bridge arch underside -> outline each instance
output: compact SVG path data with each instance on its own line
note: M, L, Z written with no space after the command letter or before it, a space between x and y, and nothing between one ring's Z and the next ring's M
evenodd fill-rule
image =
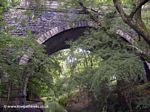
M50 38L46 41L43 43L46 47L45 50L46 48L46 52L49 56L50 55L60 50L66 49L70 47L70 45L66 43L69 41L74 41L78 39L79 39L79 37L83 36L85 31L86 30L90 28L91 27L80 27L78 28L74 28L66 30L57 34Z
M82 27L72 28L61 32L51 37L42 44L46 45L46 52L49 56L50 55L61 50L65 49L70 48L70 45L66 43L68 42L66 41L74 41L78 39L79 39L79 37L83 36L85 31L87 31L89 29L94 27L87 26L86 27ZM144 66L146 73L147 80L150 81L150 71L148 66L144 61Z

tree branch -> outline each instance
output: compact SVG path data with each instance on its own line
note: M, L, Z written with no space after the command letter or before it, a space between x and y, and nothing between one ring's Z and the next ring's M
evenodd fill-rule
M132 10L129 16L127 15L126 14L123 9L123 7L120 0L113 0L114 4L122 19L125 23L126 23L132 28L141 36L142 36L145 41L146 41L149 46L150 46L150 33L146 27L143 21L142 22L141 14L141 10L142 4L143 6L146 2L150 1L150 0L138 0L134 1L135 8Z
M122 7L121 2L120 0L113 0L115 6L117 10L121 16L124 21L127 22L127 15L124 11Z
M88 10L89 8L86 7L82 2L78 1L79 4L85 13L89 15L92 20L97 23L98 23L98 26L101 26L101 24L96 17L92 15L90 11ZM98 13L99 12L93 9L90 9L92 11L95 13L97 13L100 15L102 15Z
M149 1L150 1L150 0L141 0L132 11L129 16L131 18L133 18L134 14L141 8L142 8L143 5Z

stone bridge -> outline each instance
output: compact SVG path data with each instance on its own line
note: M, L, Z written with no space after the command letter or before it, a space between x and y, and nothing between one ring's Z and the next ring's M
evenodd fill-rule
M7 24L6 28L10 27L14 30L10 30L9 33L13 35L19 35L23 37L25 37L28 32L30 32L36 37L36 41L40 44L45 44L46 46L46 50L49 55L62 49L68 48L69 46L66 42L71 40L75 40L79 38L84 32L87 28L94 27L96 26L93 22L86 18L87 14L84 13L83 10L79 9L72 9L66 10L65 8L61 8L58 3L57 0L51 0L53 1L48 0L44 0L39 4L38 5L35 3L28 0L22 0L21 4L20 5L16 7L11 9L5 13L5 19ZM115 32L118 34L130 43L132 44L134 40L133 39L132 37L120 29ZM29 54L32 54L32 50L28 49L28 55L26 54L21 58L20 62L21 64L26 63L29 59ZM134 33L136 32L131 32Z
M49 2L39 6L33 3L31 4L25 0L23 0L19 6L12 8L6 12L5 13L6 26L4 26L4 29L9 29L8 32L12 35L19 35L21 39L22 38L26 37L28 33L31 33L36 40L39 44L45 44L46 46L46 50L49 55L62 49L68 48L69 46L66 42L66 41L75 40L79 38L84 32L87 28L93 27L93 23L87 19L83 18L81 19L80 17L86 16L82 10L78 9L74 9L70 10L63 9L59 9L57 1L46 1ZM33 53L32 49L28 49L28 53L23 55L20 60L19 64L24 64L28 62L29 58L32 54ZM14 100L16 101L14 102L18 101L20 100ZM12 88L13 92L15 91ZM16 89L17 91L20 89ZM16 99L19 97L18 95ZM4 101L2 100L4 99L0 100L0 101Z
M64 49L69 47L70 46L66 44L66 41L74 40L78 38L79 36L83 35L84 30L90 27L92 27L93 23L87 19L80 18L87 15L81 10L79 9L74 9L68 10L57 7L60 5L55 1L48 1L45 4L38 6L36 4L27 2L26 0L23 0L20 5L12 9L5 13L5 17L6 21L8 24L8 26L13 28L13 30L8 31L13 35L19 35L24 37L28 33L26 32L30 32L36 37L36 41L40 44L44 44L46 45L46 49L48 54L51 54L59 50ZM29 14L24 14L24 13L28 13Z
M82 36L84 32L87 28L94 27L94 23L85 18L79 18L87 15L81 10L79 9L65 10L67 9L60 9L58 4L57 1L48 1L44 4L37 7L37 5L33 3L34 4L31 4L25 0L23 0L20 5L16 7L11 9L5 13L5 19L8 25L4 28L11 28L13 29L8 32L13 35L18 35L22 37L22 38L26 36L27 33L31 32L39 44L45 44L46 46L46 50L49 55L62 49L68 48L69 46L66 42L66 41L75 40ZM20 64L24 64L28 62L29 58L29 55L30 54L32 54L32 50L28 48L28 54L24 54L20 60ZM132 37L131 37L120 30L119 29L116 33L123 37L130 43L132 43Z
M49 55L62 49L68 48L69 46L66 42L66 41L75 40L79 38L84 33L85 29L86 29L93 26L93 22L92 22L85 18L82 18L87 15L81 10L79 9L75 9L67 10L64 8L59 8L59 5L57 1L50 1L46 0L46 2L37 5L34 3L29 2L26 0L22 0L21 4L20 5L16 7L11 9L5 13L5 19L8 25L7 27L9 27L13 29L8 32L12 35L18 35L24 37L29 32L33 34L39 44L45 44L46 46L46 50ZM29 56L25 54L21 59L20 62L21 64L25 63L29 60ZM29 52L31 52L30 49Z

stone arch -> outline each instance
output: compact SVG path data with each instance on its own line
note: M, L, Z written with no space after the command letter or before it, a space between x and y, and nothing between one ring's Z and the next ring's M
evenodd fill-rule
M76 41L78 39L82 36L83 36L85 31L89 28L91 28L87 26L85 27L78 27L66 30L55 35L47 40L43 43L45 46L45 50L48 55L50 55L54 53L63 49L65 49L70 48L70 44L68 42L72 41Z
M93 27L93 22L89 21L75 21L77 22L69 23L68 24L63 26L59 26L55 27L43 34L39 35L36 41L40 44L42 44L47 41L47 40L60 33L68 30L78 28L89 27Z
M67 31L74 29L79 29L79 30L83 28L85 29L86 28L96 27L92 21L78 21L74 22L70 24L68 22L68 24L63 26L59 26L55 27L43 34L37 36L39 37L35 40L40 44L44 44L47 40L51 39L51 38L56 36L56 38L58 34L61 34ZM27 54L24 54L21 58L19 62L19 64L26 64L29 60L30 57L34 51L31 50L33 49L28 49ZM48 52L46 53L50 54L54 53L54 51L49 53ZM57 49L56 51L58 51Z

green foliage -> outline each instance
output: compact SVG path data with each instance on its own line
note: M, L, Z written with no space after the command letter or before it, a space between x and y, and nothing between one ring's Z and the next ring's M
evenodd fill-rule
M53 87L53 77L58 74L59 69L59 65L55 62L58 62L44 53L44 47L40 45L32 38L27 38L13 37L7 34L4 34L0 36L0 40L2 43L0 47L0 68L1 84L3 84L3 82L12 81L14 85L21 87L25 84L24 80L27 76L28 73L30 82L28 87L28 91L35 93L41 96L47 96L50 94L47 92L52 91ZM27 64L23 65L19 65L20 58L25 54L28 54L27 49L28 51L28 48L32 49L34 52L30 58L29 62Z
M110 98L114 91L117 85L117 80L122 80L129 83L131 82L136 83L137 81L144 80L144 72L143 63L140 59L135 53L135 50L130 47L128 43L127 43L122 39L114 34L114 30L118 27L120 27L116 21L114 20L109 19L114 17L113 12L111 16L106 14L104 22L105 26L108 30L107 32L102 28L88 32L85 32L85 36L81 38L75 42L71 43L72 47L71 46L71 51L69 55L71 57L70 60L68 68L70 67L70 78L69 87L78 89L78 87L84 88L88 88L89 92L92 92L93 100L97 101L95 102L100 102L99 104L99 108L101 111L106 109L108 105L107 104L108 98ZM129 94L130 94L129 89L128 90L124 90ZM114 101L119 103L117 97ZM118 25L117 27L114 25ZM115 23L117 24L112 24ZM97 58L92 58L95 57ZM126 107L125 110L127 109Z
M59 104L65 107L67 104L69 99L68 96L64 96L66 95L60 97L58 103L59 101Z
M150 108L150 97L143 97L141 98L140 98L136 108L140 110L142 110Z
M130 29L122 22L120 18L116 18L116 11L104 10L109 12L104 14L104 17L99 17L102 21L103 26L94 30L89 30L85 32L85 35L75 42L70 42L71 46L70 50L55 54L51 56L46 55L44 50L44 46L39 45L34 39L34 38L30 31L27 35L28 38L13 37L4 32L1 32L0 39L0 71L1 81L7 80L8 81L10 80L17 85L21 86L28 74L29 76L29 82L27 91L34 94L35 93L42 97L47 97L47 99L52 101L45 103L50 107L45 111L50 112L64 112L64 108L61 106L66 106L69 99L68 95L74 93L80 89L87 89L93 102L91 103L96 103L98 106L100 111L107 111L107 108L111 108L114 112L119 111L127 111L129 102L125 101L130 100L125 96L129 96L132 98L137 97L141 97L136 101L136 105L135 107L143 109L149 108L149 102L148 97L138 96L139 92L135 93L137 88L135 86L139 81L144 80L145 76L143 65L143 63L138 56L133 48L121 38L115 35L115 30L118 28L122 28L126 30ZM95 7L98 9L100 8L100 4L106 3L111 4L111 0L81 0L81 2L84 2L87 7L91 8ZM19 61L22 55L26 54L28 47L34 51L28 63L24 65L18 65ZM0 7L0 15L10 6L10 1L4 1ZM119 93L115 92L119 89L123 90L121 92L124 96L124 105L119 105ZM69 5L68 7L72 8L72 6L79 7L78 1L68 0ZM0 89L1 95L5 87L1 82ZM33 0L30 2L35 2L40 5L41 0ZM32 11L27 11L26 14L32 14ZM18 1L13 0L11 6ZM126 0L122 2L126 5ZM124 85L119 85L119 81ZM127 1L127 3L132 3L131 1ZM22 24L25 24L25 21L22 21ZM132 100L131 99L131 103L135 104ZM111 105L112 102L115 105ZM142 41L140 44L143 45ZM136 44L138 45L138 41ZM141 90L142 92L145 90Z
M0 14L1 14L7 9L9 5L7 0L3 1L5 0L0 0L1 3L0 8Z
M79 49L80 48L84 46L84 49L92 49L91 54L92 54L96 55L99 59L100 63L97 67L93 67L91 71L87 65L84 69L86 71L81 71L77 74L78 73L75 74L72 82L74 86L73 80L74 81L75 81L77 85L82 85L82 87L91 88L88 90L92 91L93 96L96 101L100 102L99 106L100 110L105 108L106 106L108 97L112 94L113 90L113 81L118 80L124 80L128 82L132 81L135 82L140 79L138 78L140 77L142 81L143 79L144 73L144 69L142 63L138 57L132 53L132 50L127 50L126 44L120 39L116 37L116 38L109 37L99 31L95 31L97 32L94 32L86 38L82 38L78 45ZM77 66L80 64L78 62ZM86 61L82 62L85 63L85 62Z
M7 10L9 8L16 5L21 1L19 0L0 0L1 5L0 6L0 14L4 14L2 13Z
M8 78L10 75L13 76L9 78L12 79L11 78L16 76L19 78L22 70L23 69L22 67L18 65L18 62L19 56L25 52L25 49L21 48L21 45L23 48L23 43L22 45L23 39L19 38L21 39L15 37L13 38L7 35L0 35L3 37L0 37L0 40L2 43L0 50L0 56L1 62L0 60L1 65L0 63L1 75L2 77L6 75L7 75ZM25 41L27 41L26 39Z
M64 112L65 110L61 105L56 102L47 102L46 105L48 105L48 108L46 108L46 112Z

